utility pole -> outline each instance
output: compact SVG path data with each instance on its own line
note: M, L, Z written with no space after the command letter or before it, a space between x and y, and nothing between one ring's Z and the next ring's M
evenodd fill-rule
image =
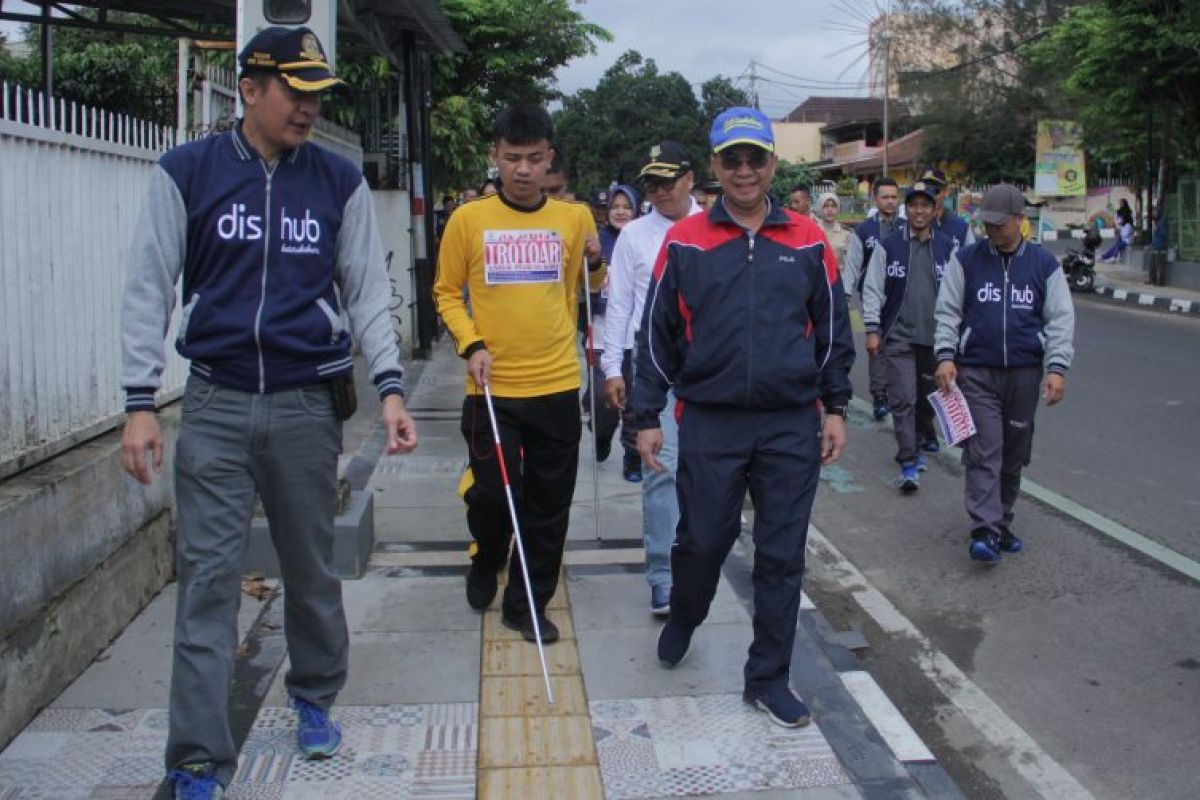
M884 50L884 70L883 81L884 85L883 108L883 135L884 141L882 163L883 177L887 177L889 170L889 146L890 142L889 109L890 87L890 58L889 13L885 12L883 20L883 30L882 39Z
M756 70L757 64L755 61L751 61L750 66L750 75L751 97L754 109L759 109L759 96L757 86L757 74Z

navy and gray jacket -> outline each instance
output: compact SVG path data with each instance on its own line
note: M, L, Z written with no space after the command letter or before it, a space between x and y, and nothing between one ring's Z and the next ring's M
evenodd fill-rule
M1023 242L1013 255L1000 254L988 239L960 249L951 260L943 278L937 302L935 347L938 361L954 360L961 365L996 367L1017 367L1041 365L1050 372L1065 373L1073 362L1074 309L1067 283L1056 258L1036 243Z
M866 270L862 293L862 311L865 330L870 333L879 333L885 341L901 313L908 285L911 236L910 228L906 225L902 229L887 236L875 248ZM933 232L930 243L935 284L939 286L944 273L956 249L955 241L944 234Z
M970 225L960 217L947 210L943 209L941 217L935 216L932 222L932 227L934 231L950 237L957 247L963 247L976 241Z
M897 214L890 219L887 230L883 228L880 215L876 214L858 224L854 229L849 241L845 262L842 266L842 276L846 291L850 293L852 289L861 292L867 269L875 248L883 238L903 228L905 221Z
M214 383L247 392L268 393L319 383L351 371L351 329L381 396L402 392L402 370L387 305L390 293L370 192L360 170L346 159L309 142L283 155L270 168L250 146L238 128L177 147L163 155L153 174L131 247L131 263L124 294L122 328L123 352L122 384L127 393L126 411L152 410L164 363L163 339L176 297L174 287L181 272L183 307L176 342L178 353L191 360L190 372Z
M685 403L764 410L806 406L820 399L830 406L845 406L852 392L848 374L855 358L846 305L834 253L816 223L772 204L760 231L752 235L735 222L721 202L705 213L688 216L669 229L656 261L637 338L636 377L632 398L638 429L658 428L668 389L674 385L678 415Z

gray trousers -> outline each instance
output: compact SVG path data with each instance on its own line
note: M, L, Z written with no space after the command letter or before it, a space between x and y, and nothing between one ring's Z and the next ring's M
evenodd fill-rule
M229 726L228 705L235 655L241 577L255 495L261 496L280 563L284 587L284 622L291 667L285 679L288 693L328 709L346 680L349 643L339 580L333 568L333 524L336 508L335 478L342 430L334 416L330 391L323 385L262 395L226 389L192 376L187 383L177 444L175 474L178 517L177 568L178 594L170 701L170 727L165 759L168 770L189 763L214 762L217 779L227 785L236 771L237 755Z
M868 352L869 391L873 399L887 396L887 369L885 359L881 350L878 356L871 356Z
M916 461L919 443L931 435L933 412L927 398L936 388L934 377L936 361L932 347L889 340L884 344L879 358L886 366L886 394L892 415L897 448L896 461L902 464Z
M1039 400L1042 371L1040 366L1010 368L959 366L956 380L968 404L978 432L964 443L965 489L966 509L972 521L972 534L998 534L1009 529L1013 519L1013 508L1019 494L1022 468L1030 462L1036 409Z

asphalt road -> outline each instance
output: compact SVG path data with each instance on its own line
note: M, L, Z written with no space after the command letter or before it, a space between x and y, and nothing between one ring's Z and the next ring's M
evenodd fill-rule
M814 513L814 523L858 572L850 576L837 559L818 551L810 561L807 589L834 624L862 629L870 644L863 661L970 798L1080 797L1200 798L1200 621L1200 583L1118 542L1053 506L1023 496L1014 528L1025 538L1027 549L992 568L968 561L961 470L949 453L934 461L915 497L900 497L891 485L896 473L891 429L855 412L851 417L850 446L839 469L828 473ZM1076 356L1063 405L1039 409L1031 480L1194 560L1200 559L1200 321L1080 296L1077 300ZM863 606L864 580L914 624L924 640L899 631ZM991 703L972 703L953 678L938 670L935 654L944 654ZM860 398L866 396L865 355L853 374Z

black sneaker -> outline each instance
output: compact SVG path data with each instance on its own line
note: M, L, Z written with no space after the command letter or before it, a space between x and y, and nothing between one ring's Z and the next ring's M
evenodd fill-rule
M688 627L672 618L666 622L659 634L657 644L657 656L664 667L672 668L678 665L687 655L690 649L691 640L695 629Z
M469 605L476 610L485 610L492 602L496 595L498 587L498 570L482 565L477 559L473 559L471 566L466 578L466 594Z
M1021 551L1023 547L1023 541L1017 536L1007 529L1001 531L998 541L998 546L1001 551L1008 553L1015 553Z
M783 685L756 690L746 689L743 695L745 701L759 710L763 711L773 723L786 728L795 728L808 724L811 719L809 708L793 693L789 686Z
M611 452L611 448L612 444L611 440L597 439L596 444L596 457L598 462L605 462L608 458Z
M502 613L501 618L502 624L511 630L520 632L525 640L529 642L536 642L537 638L535 633L532 616L527 613L519 619L510 618L507 614ZM548 644L558 641L560 634L557 626L546 617L544 613L539 613L537 619L543 644Z

